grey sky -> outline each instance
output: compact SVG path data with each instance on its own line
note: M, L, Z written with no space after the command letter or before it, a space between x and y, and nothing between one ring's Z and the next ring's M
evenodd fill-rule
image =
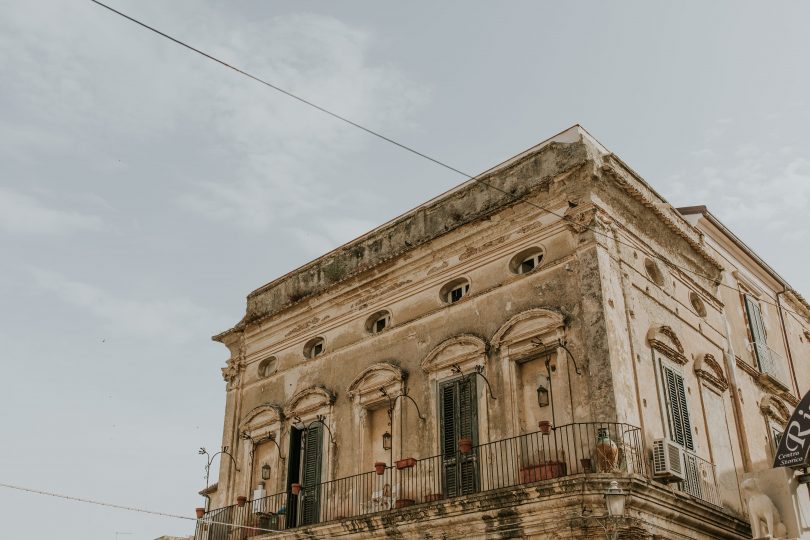
M227 352L208 338L239 320L248 291L464 180L460 177L359 132L153 35L89 2L2 0L0 22L0 335L2 355L0 481L192 516L204 481L198 446L219 447L225 387L219 373ZM808 3L652 3L310 2L109 0L112 5L250 71L470 173L477 173L578 122L677 205L705 204L801 292L810 297L808 206L810 202L810 44ZM132 540L191 532L193 523L132 514L0 489L2 537L110 540L121 530Z

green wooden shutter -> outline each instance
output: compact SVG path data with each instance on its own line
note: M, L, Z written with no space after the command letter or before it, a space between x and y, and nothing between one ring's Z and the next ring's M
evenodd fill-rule
M478 442L477 423L477 396L475 379L470 377L442 383L439 388L441 447L443 456L445 490L448 497L475 492L478 485L478 472L477 449L468 455L463 455L458 452L458 438L469 437L476 446Z
M303 497L301 504L302 524L313 524L318 522L320 501L323 434L322 425L315 423L306 431L302 464L302 492Z
M671 439L689 450L694 450L694 444L690 418L686 396L684 381L682 375L671 368L662 364L661 367L666 389L666 396L669 415Z
M768 354L764 326L759 305L750 295L744 295L744 301L750 329L751 331L754 350L760 369L762 369L763 362L767 362L767 358L764 356Z

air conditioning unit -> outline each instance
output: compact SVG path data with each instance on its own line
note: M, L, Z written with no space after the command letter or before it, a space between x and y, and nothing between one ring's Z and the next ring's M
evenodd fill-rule
M659 480L667 482L684 481L684 470L683 450L678 444L667 438L662 438L653 440L653 477Z

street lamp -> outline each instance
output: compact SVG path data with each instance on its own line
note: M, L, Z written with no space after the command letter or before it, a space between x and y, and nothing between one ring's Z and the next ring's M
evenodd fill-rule
M614 517L623 517L625 512L626 494L619 486L617 481L613 480L604 494L604 496L609 516Z
M271 471L270 465L266 463L262 466L261 471L261 476L263 480L269 480Z

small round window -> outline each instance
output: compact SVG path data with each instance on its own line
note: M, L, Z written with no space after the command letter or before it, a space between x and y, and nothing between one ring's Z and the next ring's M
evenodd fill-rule
M304 347L304 356L307 358L314 358L324 353L325 347L325 340L321 337L316 337L307 342Z
M525 274L530 272L539 267L543 259L544 255L542 248L536 246L521 251L510 260L509 267L511 272L518 274Z
M654 283L660 287L663 287L665 283L664 275L659 266L656 262L649 258L645 258L644 262L645 270L648 276Z
M365 326L367 332L374 334L381 332L390 326L391 314L388 310L382 310L371 315L367 320Z
M707 311L705 305L703 301L698 294L694 292L690 292L690 302L693 308L698 315L704 319L707 315Z
M262 360L259 364L258 369L258 374L259 378L263 378L268 377L275 373L277 369L278 362L276 357L272 356Z
M440 291L440 298L447 303L456 303L469 293L470 283L466 278L458 278L444 285Z

